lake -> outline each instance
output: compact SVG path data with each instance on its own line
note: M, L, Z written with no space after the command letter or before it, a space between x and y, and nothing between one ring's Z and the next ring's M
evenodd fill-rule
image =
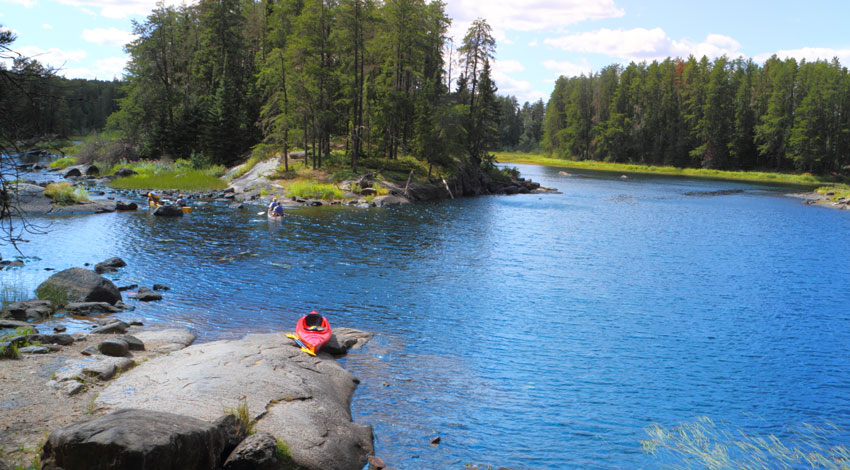
M156 219L146 211L33 220L50 233L30 236L22 246L27 267L2 273L4 282L31 291L51 272L120 255L129 265L111 277L117 285L162 283L171 287L163 301L146 304L125 300L137 310L120 315L142 319L147 326L185 326L197 331L200 342L293 328L297 318L315 308L334 325L377 332L371 343L341 360L362 381L351 406L357 422L374 426L376 453L398 469L463 468L465 464L485 464L522 469L609 469L660 468L676 456L650 456L641 449L647 426L657 423L667 428L708 417L726 431L764 437L772 434L793 445L803 424L838 427L823 438L829 444L850 442L850 212L811 207L784 195L790 188L657 176L563 173L554 168L518 165L523 175L562 193L496 196L416 204L389 209L299 208L290 210L284 221L266 219L255 205L239 211L214 204L198 206L193 214L179 219ZM4 260L16 256L10 247L1 247ZM85 325L60 317L72 330Z

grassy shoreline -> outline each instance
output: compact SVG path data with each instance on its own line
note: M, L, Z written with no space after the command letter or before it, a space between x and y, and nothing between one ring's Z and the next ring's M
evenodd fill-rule
M798 174L744 171L732 171L688 168L680 168L668 166L653 166L634 164L625 164L595 161L574 161L549 157L539 154L531 154L516 152L495 152L496 160L500 163L514 163L550 166L574 169L622 173L634 173L668 175L712 179L723 180L787 184L805 186L811 190L816 187L833 185L837 183L833 178L821 177L808 174Z

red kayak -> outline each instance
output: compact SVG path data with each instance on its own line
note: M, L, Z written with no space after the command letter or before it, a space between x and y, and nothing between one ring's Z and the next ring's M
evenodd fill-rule
M303 344L302 348L307 352L313 355L317 352L327 343L331 336L331 327L327 319L315 311L311 311L310 314L303 316L297 321L296 328L296 333L298 338Z

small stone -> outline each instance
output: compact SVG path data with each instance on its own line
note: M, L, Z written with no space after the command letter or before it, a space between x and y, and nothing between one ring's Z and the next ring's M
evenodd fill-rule
M134 289L138 287L138 285L136 284L129 284L131 285L118 287L119 292L120 291L124 291Z
M81 351L81 354L88 356L99 354L97 347L93 346L89 346L87 347Z
M90 377L96 378L99 380L104 381L109 380L114 377L117 371L116 367L113 363L106 361L99 361L83 368L82 373Z
M19 348L18 352L22 354L46 354L52 351L43 346L26 346L28 347Z
M58 325L53 328L53 329L55 333L61 333L66 331L66 327L61 325Z
M121 321L115 321L103 326L95 328L90 332L93 334L102 334L125 333L129 325Z
M436 446L437 445L441 442L441 437L439 436L435 436L437 437L431 438L430 443L432 446Z
M143 342L134 336L130 335L123 335L120 339L126 342L130 351L144 351L145 347Z
M386 467L386 463L381 458L371 454L368 458L369 468L378 470L382 469Z
M75 380L70 380L61 382L61 390L63 394L69 397L76 395L85 390L87 386L86 384L79 382Z
M153 290L156 291L162 290L163 291L167 291L171 289L167 286L162 284L154 284L153 286Z

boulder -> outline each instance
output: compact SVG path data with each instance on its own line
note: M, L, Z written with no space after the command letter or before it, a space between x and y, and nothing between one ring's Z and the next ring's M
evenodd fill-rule
M224 463L224 470L277 470L282 468L282 463L278 462L276 456L277 444L274 436L264 432L260 432L249 436L242 441L233 451Z
M119 320L115 320L105 325L94 328L91 332L93 334L103 334L126 333L127 328L129 328L128 324L124 322Z
M27 322L23 321L4 319L0 319L0 330L5 329L15 329L21 327L27 327L31 328L36 332L38 332L36 328L31 324Z
M98 350L104 355L116 357L123 357L128 355L129 351L129 346L128 342L120 338L112 338L103 341L98 346Z
M18 352L22 354L48 354L52 350L44 346L26 346L28 347L18 348Z
M182 209L176 205L163 205L156 208L153 213L154 216L171 217L182 217L183 213Z
M287 443L294 463L305 469L342 470L361 470L366 464L368 455L373 454L372 428L354 423L349 406L354 391L359 381L328 354L320 352L316 358L305 354L282 333L249 336L236 342L226 340L199 344L153 359L115 379L102 390L95 403L98 409L140 408L185 415L208 421L220 415L222 409L235 409L244 403L257 431L266 432Z
M120 311L120 309L106 302L72 302L65 305L62 310L72 315L83 316L100 313L115 313Z
M51 276L36 289L36 293L41 297L54 295L65 296L68 302L106 302L113 305L122 299L120 292L111 281L89 270L82 268L71 268L56 273Z
M10 303L0 311L0 317L9 318L23 322L29 320L40 321L51 316L55 312L53 302L46 300L30 300L28 301L23 301Z
M110 271L114 271L122 267L126 266L126 262L118 257L113 257L96 264L94 271L99 274Z
M149 289L145 287L140 287L137 293L136 297L138 300L147 302L152 301L162 300L163 296L160 294Z
M146 350L164 353L171 352L186 348L194 342L198 336L186 329L165 329L167 330L145 331L134 333L135 337L144 343Z
M138 209L138 205L134 202L118 201L116 203L116 210L121 211L134 211Z
M120 339L127 343L129 351L144 351L145 347L144 343L136 337L131 335L123 335Z
M63 176L64 178L81 177L82 175L82 171L77 167L70 167L64 172Z
M206 470L220 467L224 459L233 449L227 445L239 437L233 435L233 421L222 419L214 423L176 414L136 409L122 409L88 421L69 425L52 432L43 447L41 459L43 469L86 470L116 469L131 470L155 469L162 470Z
M64 346L73 344L74 339L71 335L65 334L31 334L22 336L27 342L31 343L50 344L56 344Z
M349 349L356 349L360 347L372 338L375 334L350 328L340 327L333 328L331 337L321 350L333 355L345 355Z
M408 199L401 196L389 195L383 195L385 196L380 196L373 199L373 203L378 207L389 207L402 205L407 204L410 202Z

